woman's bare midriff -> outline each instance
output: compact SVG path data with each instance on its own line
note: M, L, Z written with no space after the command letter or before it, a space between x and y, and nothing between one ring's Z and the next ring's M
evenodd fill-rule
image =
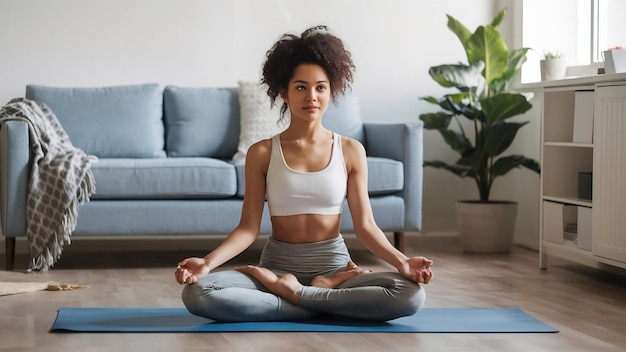
M341 219L341 215L298 214L300 215L280 216L274 216L271 218L273 231L271 236L276 240L288 243L313 243L332 239L337 237L339 234Z

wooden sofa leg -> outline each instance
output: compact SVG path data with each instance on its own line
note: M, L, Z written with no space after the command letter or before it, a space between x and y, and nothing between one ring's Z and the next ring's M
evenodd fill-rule
M5 243L6 265L6 270L13 270L15 259L15 244L16 242L15 237L9 237L5 238Z
M404 232L394 232L394 245L399 251L404 252L405 242Z

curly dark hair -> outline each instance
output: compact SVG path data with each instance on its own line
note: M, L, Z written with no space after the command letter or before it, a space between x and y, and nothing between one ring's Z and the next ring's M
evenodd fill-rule
M327 26L319 25L304 31L299 37L293 34L284 34L272 47L266 54L267 59L263 66L261 84L268 85L267 92L273 106L281 91L286 91L296 68L302 64L315 64L322 67L329 79L332 99L335 104L337 94L344 94L346 89L350 87L355 69L350 52L346 50L341 39L329 33ZM288 108L286 103L281 108L281 120Z

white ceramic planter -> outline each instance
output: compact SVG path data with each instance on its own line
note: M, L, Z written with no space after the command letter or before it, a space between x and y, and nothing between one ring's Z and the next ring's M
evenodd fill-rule
M564 58L558 58L556 59L541 60L540 63L541 77L542 81L549 80L554 80L563 79L566 75L566 64Z
M517 210L517 202L496 202L482 203L475 201L459 201L457 204L457 219L463 245L464 251L470 253L506 253L510 251L513 240Z

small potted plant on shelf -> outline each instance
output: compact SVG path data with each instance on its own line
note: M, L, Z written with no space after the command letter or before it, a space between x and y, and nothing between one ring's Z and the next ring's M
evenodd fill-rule
M561 56L561 54L557 51L544 51L543 58L540 62L540 66L541 76L542 81L549 80L556 80L564 78L566 75L566 69L565 60Z
M524 167L538 173L540 169L538 161L519 155L500 156L512 143L519 129L529 122L509 122L510 118L524 113L532 107L526 95L507 91L507 85L518 73L525 59L528 48L509 50L497 29L505 14L503 9L488 26L480 26L472 33L456 19L448 15L448 28L458 37L466 52L468 63L448 64L431 67L428 74L441 86L456 90L440 98L426 97L422 99L439 107L443 111L420 114L425 129L438 131L446 143L461 156L453 163L437 160L425 161L424 166L443 169L463 178L468 177L474 180L479 192L479 200L462 200L457 202L457 219L465 252L494 253L509 252L512 243L518 203L511 201L495 201L490 199L490 191L495 179L506 174L514 168Z

